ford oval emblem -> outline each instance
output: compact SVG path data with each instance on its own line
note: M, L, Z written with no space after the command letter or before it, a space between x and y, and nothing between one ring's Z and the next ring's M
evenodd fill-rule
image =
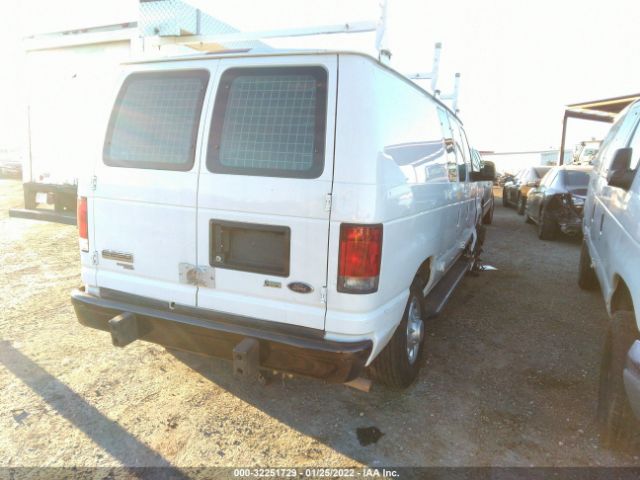
M301 293L305 294L309 293L313 291L313 288L309 285L305 283L301 282L293 282L288 284L288 288L293 291L297 293Z

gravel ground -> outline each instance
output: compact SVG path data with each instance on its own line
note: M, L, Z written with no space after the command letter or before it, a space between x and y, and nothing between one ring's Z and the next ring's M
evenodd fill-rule
M226 362L182 354L174 356L160 346L137 342L123 349L112 348L108 334L79 326L69 301L69 291L80 284L75 227L8 218L7 208L22 205L20 182L0 179L0 431L0 466L269 466L349 466L372 465L419 466L551 466L640 465L638 458L600 449L594 423L598 367L606 316L601 294L582 292L576 285L579 242L566 239L553 242L538 241L534 229L512 210L497 206L493 226L489 227L484 261L498 269L465 279L441 317L428 324L426 365L416 383L404 393L392 393L377 385L368 394L342 386L295 378L265 386L235 380ZM357 440L356 428L373 426L383 432L378 442L364 447Z

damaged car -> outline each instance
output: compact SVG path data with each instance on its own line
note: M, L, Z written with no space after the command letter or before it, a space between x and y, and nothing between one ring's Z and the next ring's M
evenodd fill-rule
M538 236L541 240L553 240L559 232L571 236L576 236L581 233L584 204L589 182L589 173L593 167L587 166L567 165L552 168L542 179L539 186L530 190L528 194L524 213L526 222L537 224Z
M519 215L524 214L525 208L530 190L539 186L542 178L552 168L548 166L534 166L525 168L518 173L514 179L504 184L503 191L503 206L515 206Z

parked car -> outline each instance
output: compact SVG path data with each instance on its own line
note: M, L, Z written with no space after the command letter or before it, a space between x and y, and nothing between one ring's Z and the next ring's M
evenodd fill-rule
M494 181L484 181L482 182L478 182L478 187L482 189L481 195L482 201L482 223L488 225L492 223L495 204L493 190L493 185ZM472 149L472 161L475 170L480 171L485 166L489 166L489 168L495 171L495 166L494 162L483 160L478 150Z
M374 378L394 388L405 388L415 379L422 362L427 317L438 314L453 289L474 264L482 237L480 181L492 181L495 175L489 164L475 172L465 132L457 116L429 93L371 57L353 53L302 52L226 52L127 64L108 124L102 157L93 158L91 178L79 183L78 215L83 287L71 296L80 323L110 332L117 347L142 339L178 348L232 359L237 374L269 369L343 382L357 378L368 365Z
M553 167L545 175L541 181L539 186L532 189L528 192L524 215L526 221L537 224L539 238L543 240L553 240L559 232L571 236L575 236L581 233L582 226L583 210L589 179L589 173L592 167L568 165Z
M618 119L603 142L591 177L586 201L583 229L584 237L580 258L578 283L582 289L595 289L600 286L610 318L601 365L600 388L598 402L598 419L604 444L615 447L639 443L640 425L636 417L640 417L640 243L640 183L637 173L640 156L640 102L635 102Z
M514 179L504 184L503 189L503 206L515 206L519 214L524 214L525 207L528 193L530 189L538 186L543 176L550 170L551 166L537 166L525 168L518 173Z

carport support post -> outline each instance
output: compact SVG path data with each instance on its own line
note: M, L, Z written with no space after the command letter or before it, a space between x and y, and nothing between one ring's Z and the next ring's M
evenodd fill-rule
M596 114L587 112L580 112L566 109L564 115L562 135L560 150L559 155L559 165L564 165L564 151L566 138L566 134L567 124L568 118L576 118L586 120L610 123L613 123L615 117L600 114Z
M566 135L567 122L568 116L566 110L565 112L563 122L562 136L561 141L559 156L559 165L563 165L564 163L564 154Z

